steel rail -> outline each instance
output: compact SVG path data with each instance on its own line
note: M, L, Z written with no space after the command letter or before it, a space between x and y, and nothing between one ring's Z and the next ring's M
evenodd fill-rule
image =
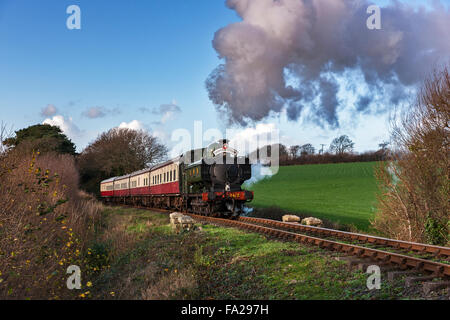
M450 277L450 264L443 263L392 252L345 243L293 232L258 225L257 223L265 223L272 226L292 229L304 232L313 232L330 236L341 237L345 240L351 239L371 243L391 246L395 248L400 248L418 251L424 253L431 253L449 256L450 248L410 242L385 238L318 227L302 225L296 223L282 222L270 219L246 217L240 217L236 220L211 217L198 215L191 213L184 213L196 219L233 227L236 227L277 237L288 240L292 240L302 243L312 244L324 248L358 256L378 260L384 263L388 263L400 266L402 268L407 268L432 272L434 275L442 277ZM133 207L162 212L171 212L171 210L138 206Z
M387 263L394 264L406 269L424 270L432 273L437 276L450 276L450 265L420 258L412 257L407 255L376 249L320 238L298 233L262 226L252 223L244 222L240 219L236 220L209 217L192 214L187 214L198 220L216 223L223 225L241 228L277 237L302 243L307 243L319 246L319 247L338 251L358 256L359 257L365 257Z
M415 251L422 254L429 253L437 256L450 257L450 247L445 247L419 243L392 239L374 236L365 234L355 233L320 227L310 226L289 222L283 222L269 219L249 217L240 217L239 220L244 222L261 223L268 226L272 226L304 232L308 232L336 237L345 240L356 240L372 244L382 245L392 247L396 249L402 249L410 251Z

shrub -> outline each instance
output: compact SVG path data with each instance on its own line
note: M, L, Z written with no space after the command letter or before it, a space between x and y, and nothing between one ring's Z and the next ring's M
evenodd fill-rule
M66 284L67 277L66 270L69 265L78 265L83 269L83 253L86 241L90 237L101 207L96 201L81 198L78 193L78 176L72 156L48 153L44 155L37 153L28 156L14 149L0 159L0 299L52 299L73 297L76 293L67 289Z
M378 211L373 222L374 227L386 235L398 239L444 245L449 244L449 220L450 204L449 200L450 182L450 127L450 76L447 67L440 72L435 72L432 77L425 82L417 97L417 101L403 116L401 122L394 127L392 138L396 152L391 154L390 161L380 165L376 172L376 176L381 190L378 199Z

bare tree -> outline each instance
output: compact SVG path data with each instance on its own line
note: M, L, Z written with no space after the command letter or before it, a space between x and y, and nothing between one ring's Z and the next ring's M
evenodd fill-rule
M335 138L332 142L330 146L330 152L340 155L351 152L353 150L354 146L354 142L346 135L342 135L339 137Z
M311 155L315 153L315 148L311 145L313 144L308 143L301 146L301 150L300 152L302 156L309 155Z
M289 152L293 160L294 159L297 157L297 156L300 149L300 146L298 145L294 145L289 147Z
M446 245L450 244L450 204L449 200L450 180L450 80L449 70L446 66L442 71L437 71L428 79L424 83L418 94L416 103L412 105L393 128L392 137L394 151L391 154L391 161L382 163L376 172L376 176L379 183L380 191L378 209L373 225L379 230L388 236L411 241L426 242L434 244Z

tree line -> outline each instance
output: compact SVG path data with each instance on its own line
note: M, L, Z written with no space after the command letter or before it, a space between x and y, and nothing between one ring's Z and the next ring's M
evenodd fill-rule
M80 187L90 193L99 195L99 182L110 177L124 175L150 166L163 161L167 158L168 148L148 132L142 130L138 131L126 128L113 128L101 134L80 153L76 153L75 145L58 127L45 124L35 125L16 131L14 136L3 123L0 130L3 152L0 152L4 156L9 153L19 154L24 157L35 152L42 154L65 154L73 157L79 172Z
M67 154L74 157L79 173L79 178L80 187L90 193L99 195L99 182L113 176L121 176L150 166L167 159L168 148L155 137L143 130L138 131L125 128L114 128L102 133L80 153L76 153L75 145L58 127L45 124L38 124L16 131L14 136L6 127L3 123L1 132L3 144L3 148L24 154L30 154L36 149L41 153L48 153ZM354 143L348 136L344 135L333 140L328 151L316 153L315 149L312 144L296 145L288 147L282 144L279 145L280 159L280 165L285 165L372 161L385 160L386 150L384 147L376 152L368 152L361 154L353 153Z
M279 152L279 164L282 166L292 165L313 164L353 162L386 161L389 150L388 148L389 142L384 141L379 144L379 149L375 151L369 151L361 153L354 152L354 147L355 143L346 135L342 135L333 139L328 150L324 150L324 144L322 144L322 148L317 151L316 150L311 143L300 145L287 146L281 143L277 144ZM269 153L273 146L268 146ZM256 152L261 154L258 149Z

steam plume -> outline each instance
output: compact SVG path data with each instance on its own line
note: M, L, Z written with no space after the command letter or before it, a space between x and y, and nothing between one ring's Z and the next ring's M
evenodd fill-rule
M211 73L206 82L210 98L219 111L228 112L231 121L244 125L251 121L258 121L273 113L278 114L285 109L289 120L297 120L305 108L309 109L309 114L316 123L334 128L339 126L338 112L341 106L337 94L341 86L339 79L345 72L360 71L369 93L354 93L359 95L355 106L350 106L353 112L369 112L374 95L381 90L389 103L396 104L405 98L404 87L416 84L437 64L450 57L450 11L437 1L433 1L432 8L418 8L396 1L381 9L381 30L369 30L365 24L369 15L366 11L371 3L365 0L228 0L225 4L242 18L241 22L231 24L217 31L213 40L213 46L224 62ZM385 84L394 89L385 91Z

